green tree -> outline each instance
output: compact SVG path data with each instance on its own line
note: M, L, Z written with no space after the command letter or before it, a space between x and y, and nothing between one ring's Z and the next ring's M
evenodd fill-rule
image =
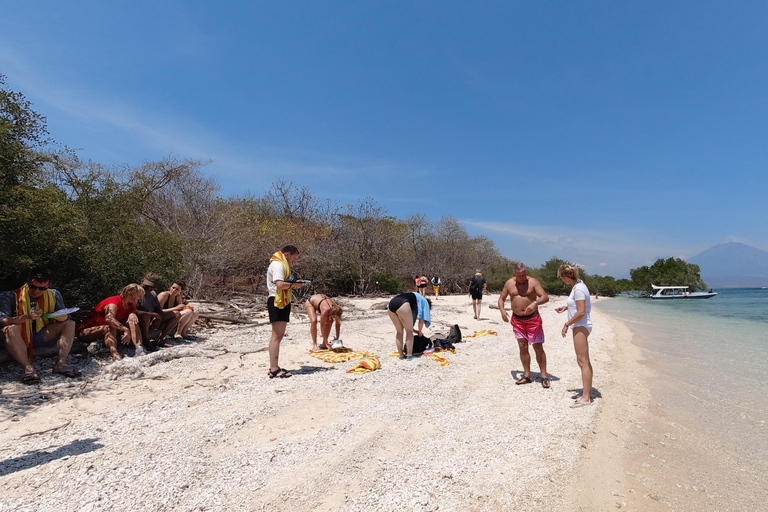
M659 286L689 286L691 290L701 289L702 290L706 289L706 285L701 278L699 265L694 264L690 264L679 258L670 258L666 259L658 259L650 267L645 266L629 270L634 288L640 290L645 290L650 293L652 290L651 284Z

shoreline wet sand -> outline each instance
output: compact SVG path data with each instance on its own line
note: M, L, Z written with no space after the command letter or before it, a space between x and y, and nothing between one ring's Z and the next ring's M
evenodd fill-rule
M700 407L705 411L707 406L700 397L700 393L662 371L658 358L663 356L643 346L644 338L652 334L640 326L629 326L611 317L617 339L623 342L616 345L610 357L612 381L610 385L611 395L605 399L600 416L586 443L584 453L565 490L555 504L555 509L580 511L603 510L632 510L641 511L756 510L764 508L768 483L762 463L738 453L729 442L722 442L729 434L715 439L701 428L700 420L689 413ZM689 402L684 409L678 407L682 396Z

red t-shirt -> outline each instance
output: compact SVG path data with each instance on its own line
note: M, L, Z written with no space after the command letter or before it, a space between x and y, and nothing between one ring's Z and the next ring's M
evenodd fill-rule
M91 310L86 318L79 326L78 330L82 330L86 328L104 325L108 325L105 317L106 313L105 309L107 305L112 304L117 305L117 311L115 318L120 322L125 322L130 314L136 310L135 304L131 304L128 308L124 308L122 302L122 298L119 294L103 300Z

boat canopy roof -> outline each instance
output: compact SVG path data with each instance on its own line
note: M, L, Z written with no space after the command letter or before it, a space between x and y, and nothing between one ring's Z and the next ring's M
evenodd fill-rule
M655 289L687 289L690 287L688 286L657 286L652 284L652 288Z

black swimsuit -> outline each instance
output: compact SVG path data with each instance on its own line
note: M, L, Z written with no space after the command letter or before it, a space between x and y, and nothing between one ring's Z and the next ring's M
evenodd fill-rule
M412 292L407 292L396 296L391 299L388 306L389 311L395 313L406 302L410 304L412 311L417 311L417 300L415 294Z
M320 306L325 300L329 300L331 299L327 296L326 296L322 299L321 299L316 308L314 305L311 301L311 298L306 301L309 302L317 312L320 312Z

